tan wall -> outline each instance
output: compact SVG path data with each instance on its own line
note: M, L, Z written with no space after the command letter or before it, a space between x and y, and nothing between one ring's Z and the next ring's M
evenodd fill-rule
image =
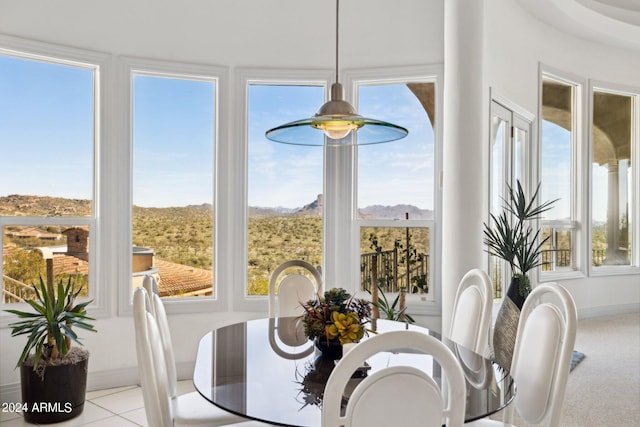
M134 273L149 270L153 265L153 254L141 254L139 255L137 254L132 257L132 268Z

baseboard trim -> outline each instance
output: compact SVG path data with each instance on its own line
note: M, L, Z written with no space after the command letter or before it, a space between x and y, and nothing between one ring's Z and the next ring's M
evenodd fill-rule
M7 403L16 403L21 402L21 387L19 382L17 383L13 383L0 386L0 401Z
M95 372L89 372L87 380L87 391L92 391L140 384L137 367L130 367L118 369ZM5 402L21 402L21 387L20 382L0 385L0 401ZM176 364L178 379L185 380L192 379L194 364L193 360L192 362L181 362Z
M140 382L137 367L128 367L130 368L125 368L96 372L90 372L87 381L87 391L92 391L125 386L138 385Z
M139 384L138 372L136 367L96 372L90 372L87 378L87 391L91 391ZM18 382L0 386L0 401L5 402L21 402L21 384Z
M640 303L631 303L627 304L621 304L605 306L600 306L588 308L582 308L578 310L578 315L579 319L583 319L616 315L631 314L640 312Z

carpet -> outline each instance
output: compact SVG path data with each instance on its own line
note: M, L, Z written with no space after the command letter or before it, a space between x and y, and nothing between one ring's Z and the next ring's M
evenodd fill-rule
M578 364L585 358L585 354L574 350L572 356L570 371L573 371Z

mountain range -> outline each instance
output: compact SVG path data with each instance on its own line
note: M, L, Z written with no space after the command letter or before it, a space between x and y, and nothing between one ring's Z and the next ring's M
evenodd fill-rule
M0 214L9 215L58 216L83 216L91 213L91 200L71 199L43 196L21 195L0 196ZM400 204L391 206L377 205L368 206L358 210L358 216L362 219L376 218L381 219L404 219L407 212L410 219L427 219L433 217L433 211L425 209L421 209L412 205ZM324 196L320 194L313 201L301 207L296 208L274 207L249 207L249 215L268 216L296 215L321 216L324 210ZM207 203L196 205L190 205L183 207L189 209L212 210L213 206Z
M410 219L429 219L433 218L433 210L422 209L412 205L404 204L396 205L373 205L358 209L358 217L361 219L404 219L407 212ZM314 201L300 208L285 208L249 207L249 215L277 216L282 215L300 215L319 216L323 214L324 206L323 194L319 194Z

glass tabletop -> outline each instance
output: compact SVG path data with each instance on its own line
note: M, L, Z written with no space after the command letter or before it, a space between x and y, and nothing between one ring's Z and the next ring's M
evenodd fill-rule
M273 318L253 320L218 328L205 335L199 344L194 373L194 385L200 394L214 404L226 410L249 418L286 426L320 426L324 386L335 364L333 360L320 357L313 345L304 335L299 318ZM420 331L440 339L451 349L461 362L467 382L466 422L485 417L502 409L515 397L515 384L509 374L491 361L443 337L439 333L414 325L378 319L370 328L382 333L392 330L406 329ZM388 366L406 364L422 369L439 382L440 368L429 355L399 351L379 353L367 360L369 366L362 372L362 376ZM355 387L359 380L356 376L350 385Z

